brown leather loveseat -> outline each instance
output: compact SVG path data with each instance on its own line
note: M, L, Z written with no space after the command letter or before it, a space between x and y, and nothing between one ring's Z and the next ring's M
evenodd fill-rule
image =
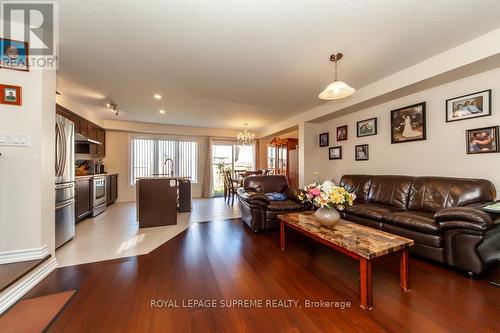
M470 273L480 274L491 264L500 258L500 216L486 213L476 207L495 200L496 194L493 184L487 180L434 177L344 175L340 182L348 191L356 193L357 197L354 205L342 212L345 219L412 239L416 242L411 251L416 254L464 270Z
M302 204L298 196L302 191L289 187L287 177L280 175L267 175L265 176L250 176L243 179L243 187L237 190L237 194L239 201L243 221L255 232L260 230L271 229L279 227L279 222L276 215L280 214L301 211L306 209L310 209L310 206ZM286 200L280 201L271 201L265 193L282 193L286 196Z

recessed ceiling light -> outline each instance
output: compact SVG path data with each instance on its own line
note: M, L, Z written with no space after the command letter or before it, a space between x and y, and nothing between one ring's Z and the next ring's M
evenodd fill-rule
M158 94L154 94L153 97L158 100L161 100L162 98L162 96Z
M166 112L166 111L162 109L158 111L160 112L158 113L165 114Z

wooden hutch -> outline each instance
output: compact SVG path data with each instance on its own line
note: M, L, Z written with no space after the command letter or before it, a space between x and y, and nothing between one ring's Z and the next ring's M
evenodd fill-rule
M288 177L289 185L292 187L298 187L298 139L291 138L281 139L277 136L268 144L267 151L267 167L271 172L271 174L278 175L284 175Z

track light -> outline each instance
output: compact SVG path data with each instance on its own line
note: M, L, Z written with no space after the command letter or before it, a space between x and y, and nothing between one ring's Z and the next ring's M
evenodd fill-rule
M118 106L117 104L111 101L105 105L107 106L107 107L112 109L113 113L114 111L116 116L118 116L119 113Z

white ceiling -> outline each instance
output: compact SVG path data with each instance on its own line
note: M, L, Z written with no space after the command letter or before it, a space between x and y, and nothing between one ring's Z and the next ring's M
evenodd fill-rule
M500 0L380 0L376 1L328 0L323 1L301 0L168 0L65 0L60 2L60 69L58 75L58 90L107 119L115 119L115 115L102 106L110 99L118 103L121 113L117 119L218 128L237 128L247 121L252 129L261 129L320 104L317 95L332 79L333 66L328 59L331 53L339 51L345 54L339 66L341 79L357 89L464 42L500 27ZM155 93L163 94L163 100L157 101L151 97ZM168 111L164 116L158 113L160 107Z

